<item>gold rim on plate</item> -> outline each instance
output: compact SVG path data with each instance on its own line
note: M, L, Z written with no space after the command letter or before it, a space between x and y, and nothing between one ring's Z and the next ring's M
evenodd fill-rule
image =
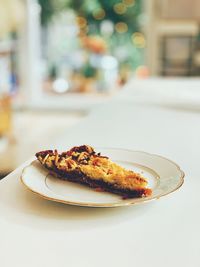
M137 199L135 198L127 199L120 202L114 203L108 203L102 204L104 203L95 203L91 202L87 203L88 202L69 201L57 198L53 198L35 190L28 184L25 182L23 177L26 169L35 161L32 162L22 170L22 175L21 173L20 179L23 185L27 188L33 193L47 200L70 205L85 207L117 207L128 206L142 203L146 202L150 202L150 201L159 199L162 197L174 192L180 188L183 185L184 181L185 174L178 164L171 160L165 157L159 155L146 152L142 151L136 151L127 149L115 148L110 148L102 147L99 149L114 150L120 150L130 152L147 154L147 155L156 157L161 158L173 164L177 169L180 173L179 182L176 186L176 187L170 190L165 193L162 193L158 195L154 196L140 198L139 201L134 201ZM48 172L45 177L45 180L48 175Z

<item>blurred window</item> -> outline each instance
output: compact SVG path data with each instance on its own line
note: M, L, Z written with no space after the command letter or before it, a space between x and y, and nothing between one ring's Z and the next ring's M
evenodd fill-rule
M198 0L157 0L157 4L159 8L159 12L158 13L160 17L160 18L169 19L200 19L200 11L199 13L200 7L200 1Z
M162 38L162 68L161 72L162 75L177 76L190 76L192 73L192 64L194 48L194 38L191 36L166 36Z

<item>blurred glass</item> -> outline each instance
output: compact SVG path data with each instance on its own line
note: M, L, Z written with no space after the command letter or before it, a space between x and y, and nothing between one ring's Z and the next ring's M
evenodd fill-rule
M5 94L0 94L0 137L8 136L11 130L11 100L9 96Z

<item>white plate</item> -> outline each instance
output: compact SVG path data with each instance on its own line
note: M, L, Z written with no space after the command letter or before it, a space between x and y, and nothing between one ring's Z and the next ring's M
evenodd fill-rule
M108 207L125 206L143 202L159 198L172 192L180 188L184 181L184 173L177 164L163 157L156 155L144 152L119 149L104 148L96 150L101 152L101 154L107 156L115 162L127 168L142 174L146 178L148 179L148 187L153 189L152 195L150 197L134 198L124 200L119 196L105 192L96 192L95 190L85 186L70 182L61 180L49 174L49 172L37 161L33 161L29 166L25 167L22 173L21 180L25 186L35 193L47 199L54 201L73 205L93 207Z

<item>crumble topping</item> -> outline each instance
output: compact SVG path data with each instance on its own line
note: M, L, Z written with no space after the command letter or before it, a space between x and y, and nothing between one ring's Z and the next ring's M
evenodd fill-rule
M96 153L92 147L86 145L82 145L84 146L75 147L68 151L64 152L60 154L57 151L49 150L36 153L38 160L45 166L49 169L53 170L57 169L68 173L75 171L75 170L82 173L95 180L99 180L100 179L107 183L112 184L118 185L122 188L132 190L143 189L147 185L147 181L141 175L130 170L126 170L126 169L113 162L107 157L103 156L102 157L100 153Z

